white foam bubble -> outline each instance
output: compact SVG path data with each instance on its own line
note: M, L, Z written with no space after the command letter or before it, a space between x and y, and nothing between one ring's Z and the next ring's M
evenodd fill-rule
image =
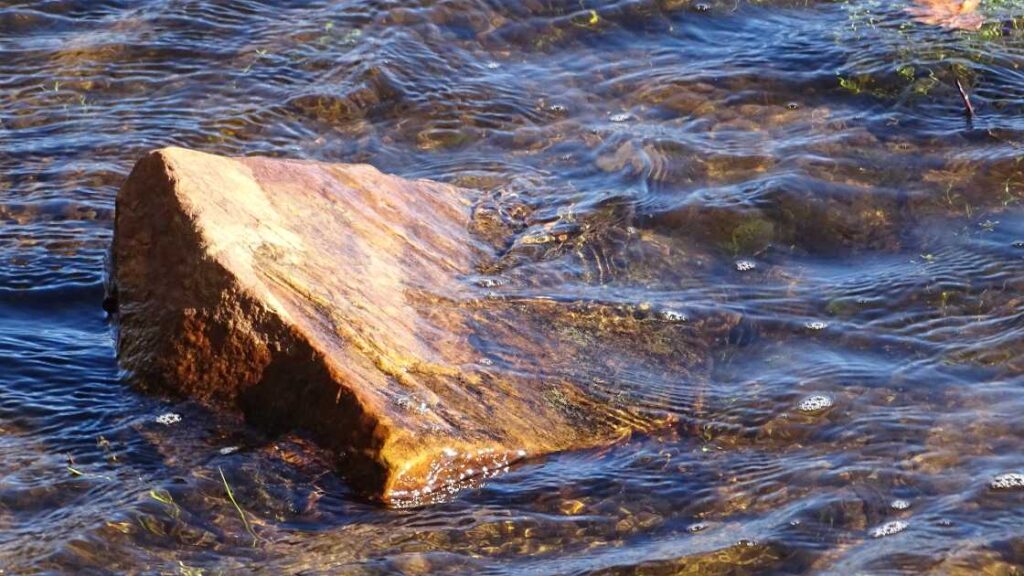
M238 451L240 447L236 446L229 446L220 449L219 452L222 455L228 455Z
M628 113L617 113L619 114L614 114L609 117L610 121L617 123L625 122L629 121L632 117L632 115Z
M805 327L810 330L815 331L820 331L825 329L830 325L826 322L822 321L809 321L805 323Z
M990 484L990 487L995 490L1011 490L1024 489L1024 474L1015 472L1000 474L993 479Z
M886 523L876 528L871 533L872 538L880 538L897 534L906 530L909 526L907 522L897 520Z
M897 499L890 502L890 507L894 510L899 511L903 511L908 509L911 507L911 503L907 500L903 499Z
M181 421L181 417L178 413L169 412L168 413L162 414L155 419L156 422L163 425L168 426L176 424Z
M813 394L801 400L797 407L799 411L806 413L817 413L829 409L834 405L834 401L830 396L823 394Z
M677 311L671 310L665 310L661 312L662 318L667 321L672 322L685 322L689 320L686 314Z
M735 263L736 270L742 272L750 271L756 269L756 263L752 261L748 260L740 260Z

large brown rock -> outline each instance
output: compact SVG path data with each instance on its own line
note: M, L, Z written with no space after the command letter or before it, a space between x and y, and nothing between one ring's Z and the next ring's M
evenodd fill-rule
M367 165L328 164L263 158L226 158L170 147L150 154L139 162L118 195L111 279L118 295L119 361L141 382L180 391L210 406L239 408L251 422L273 430L300 428L342 456L340 470L357 488L392 505L416 504L455 490L472 477L489 474L527 456L608 443L629 433L665 423L665 414L615 392L609 381L627 363L622 355L650 340L657 350L637 361L685 374L703 359L708 325L645 327L634 315L540 300L519 302L492 297L465 277L491 258L490 248L469 233L470 205L466 191L439 183L388 176Z

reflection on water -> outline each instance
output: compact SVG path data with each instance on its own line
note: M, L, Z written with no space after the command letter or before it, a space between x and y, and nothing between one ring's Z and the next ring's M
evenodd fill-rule
M382 1L10 0L0 3L0 565L8 574L37 571L203 573L259 568L266 573L865 573L1014 574L1023 570L1024 459L1024 179L1019 164L1024 143L1024 42L1013 2L981 2L982 28L955 32L921 23L899 2L621 0L617 2L465 0ZM657 327L722 316L731 327L694 377L675 382L628 349L604 390L624 390L677 418L677 426L603 450L564 454L526 463L445 503L419 510L384 511L355 498L324 456L299 436L266 438L230 416L132 391L118 372L100 299L116 189L137 156L169 143L215 152L369 162L403 176L435 178L480 190L474 228L501 253L475 280L496 295L633 318L649 337L637 349L673 350ZM965 120L956 80L969 89L978 117ZM582 345L600 333L569 331L558 336Z

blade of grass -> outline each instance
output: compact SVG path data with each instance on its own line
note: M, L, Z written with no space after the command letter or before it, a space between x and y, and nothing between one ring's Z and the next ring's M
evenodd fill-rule
M253 547L256 547L258 537L249 522L245 513L236 500L232 490L223 472L222 468L218 466L218 470L222 479L227 495L238 513L247 531L253 538Z
M967 118L973 118L975 115L975 111L970 99L959 78L957 78L955 82L962 100Z

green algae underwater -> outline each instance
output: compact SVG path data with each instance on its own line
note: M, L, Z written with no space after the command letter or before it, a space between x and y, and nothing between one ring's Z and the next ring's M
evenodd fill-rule
M388 1L0 0L0 534L0 573L153 574L1024 574L1024 174L1024 5L982 0L978 29L948 29L916 20L909 3L873 1L438 0ZM675 424L598 450L565 453L523 463L427 507L389 511L352 493L332 461L299 432L269 437L229 413L216 414L136 385L115 363L112 328L100 305L116 192L136 158L165 144L219 153L370 163L389 173L445 181L478 191L471 228L499 254L471 280L488 290L487 301L545 311L522 327L569 347L602 351L593 363L537 366L537 375L591 382L593 393L671 417ZM573 400L553 393L548 402L578 412ZM958 82L975 109L968 118Z

